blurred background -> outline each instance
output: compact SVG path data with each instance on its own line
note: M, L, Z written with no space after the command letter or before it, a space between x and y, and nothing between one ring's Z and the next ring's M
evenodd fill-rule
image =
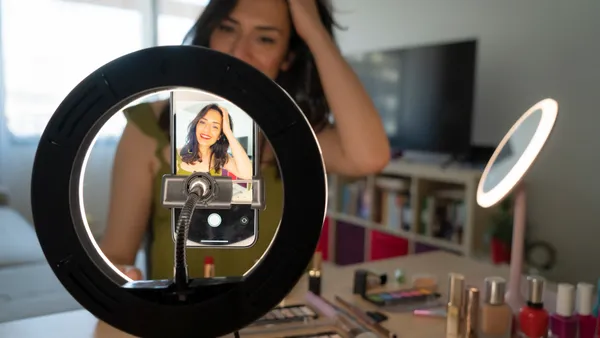
M556 250L556 263L540 268L545 276L557 281L596 281L600 274L600 245L596 241L600 236L600 182L595 176L600 170L600 159L596 156L600 141L597 131L600 121L597 96L600 91L600 1L531 0L527 1L456 0L448 1L386 0L335 0L335 18L345 29L336 31L339 47L361 78L380 111L394 151L414 154L429 165L445 155L468 157L470 170L480 170L500 139L525 110L546 96L558 100L560 107L559 120L552 138L527 178L529 241L544 241ZM0 321L62 311L78 306L57 283L41 255L33 230L29 195L32 164L39 138L56 107L75 85L96 68L126 53L158 45L178 45L208 1L194 0L0 0L0 189ZM459 225L454 228L464 232L466 226L476 227L473 243L465 243L442 230L449 216L442 221L437 210L428 218L422 210L413 211L409 224L418 212L435 230L422 231L381 214L391 191L400 196L419 174L409 175L399 168L396 175L389 173L355 180L335 179L327 226L338 226L335 232L326 229L329 247L327 258L341 265L419 252L407 237L427 245L427 250L447 250L489 261L503 263L489 251L493 240L508 237L498 230L502 221L502 210L480 222L464 221L466 212L461 202L453 217ZM85 201L92 233L99 240L105 230L113 155L126 120L119 113L104 126L87 167ZM407 203L394 201L401 208L410 208ZM431 204L430 194L424 192L423 199ZM454 106L442 115L441 106Z

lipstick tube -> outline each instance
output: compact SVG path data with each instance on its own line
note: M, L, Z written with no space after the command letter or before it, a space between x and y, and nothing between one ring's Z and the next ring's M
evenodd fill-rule
M204 278L213 278L215 275L215 268L214 261L213 257L207 256L204 261Z
M319 251L315 251L313 258L313 267L309 270L308 275L309 280L308 281L308 285L309 291L317 295L321 295L321 279L322 273L321 269L322 259L322 253Z

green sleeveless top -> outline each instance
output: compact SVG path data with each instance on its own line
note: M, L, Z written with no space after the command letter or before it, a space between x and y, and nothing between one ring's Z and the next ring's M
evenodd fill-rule
M266 209L259 212L258 239L252 247L223 249L217 248L187 248L187 259L190 278L203 277L203 266L205 257L210 256L214 258L216 276L241 276L249 270L263 254L271 243L280 222L283 205L283 186L281 180L276 177L276 169L273 165L261 170L261 174L264 180ZM169 279L173 277L174 255L174 244L171 225L171 210L162 206L160 199L162 176L171 173L171 166L164 157L164 149L169 146L169 140L161 128L150 104L144 103L123 110L129 123L133 123L146 135L156 140L157 144L155 154L160 164L160 168L153 179L152 186L153 193L150 223L152 237L148 252L150 273L147 279Z

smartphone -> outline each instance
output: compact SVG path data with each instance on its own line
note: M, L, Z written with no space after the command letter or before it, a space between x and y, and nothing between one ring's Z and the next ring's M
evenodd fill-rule
M259 175L260 163L258 155L258 128L251 117L231 102L209 93L190 89L171 90L170 100L171 118L171 166L172 174L180 176L188 176L194 172L208 172L213 176L228 176L235 180L252 179ZM213 247L246 248L253 246L258 238L258 209L242 201L252 200L253 192L252 183L234 183L231 209L195 209L189 230L187 248ZM181 208L172 208L172 231L175 241L175 227Z

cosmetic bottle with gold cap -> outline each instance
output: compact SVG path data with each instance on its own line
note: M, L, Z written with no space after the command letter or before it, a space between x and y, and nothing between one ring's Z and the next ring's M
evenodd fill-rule
M462 316L464 292L465 283L463 275L454 273L449 274L449 284L447 308L446 327L446 338L462 338L462 322L463 316Z
M321 279L322 273L321 269L322 259L322 253L319 251L315 251L312 262L312 267L308 273L308 280L309 278L308 285L309 291L316 295L320 295L321 291Z
M462 326L460 330L463 338L478 338L479 328L479 314L480 292L478 288L474 287L467 287L464 291L464 295L462 305L462 314L464 318L461 322Z

